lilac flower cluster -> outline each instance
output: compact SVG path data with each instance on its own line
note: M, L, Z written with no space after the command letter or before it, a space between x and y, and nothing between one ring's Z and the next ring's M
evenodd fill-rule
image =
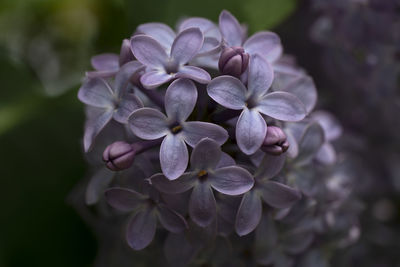
M316 89L312 79L288 57L283 54L283 48L278 36L271 32L259 32L247 38L246 28L228 11L221 11L218 24L203 18L188 18L180 22L175 31L165 24L153 23L139 25L131 38L123 40L120 54L104 54L93 57L92 64L95 70L88 72L77 97L88 106L83 143L87 157L95 172L86 188L86 202L91 205L100 205L104 200L117 211L132 214L126 225L126 240L133 250L142 250L154 240L157 228L170 233L164 241L166 257L172 266L179 266L198 257L210 241L223 237L233 241L234 235L243 236L256 232L254 262L264 264L282 261L293 262L293 257L307 250L318 230L317 222L329 212L336 214L328 204L320 213L308 212L317 205L323 205L325 200L314 186L328 188L328 179L313 179L323 170L335 164L337 156L331 142L341 135L341 127L331 115L323 111L313 112L317 99ZM298 244L279 238L282 229L287 238L293 232ZM102 210L104 217L111 217L113 212ZM273 224L289 225L278 231ZM265 238L257 232L269 232ZM293 220L301 212L301 220ZM305 179L314 184L306 186Z

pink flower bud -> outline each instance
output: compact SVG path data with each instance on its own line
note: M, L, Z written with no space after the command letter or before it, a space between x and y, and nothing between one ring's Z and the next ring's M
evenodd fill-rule
M263 143L260 149L266 153L273 155L279 155L285 152L286 152L289 147L289 142L288 144L287 138L284 132L279 127L273 126L269 126L267 129L267 133Z
M242 47L226 47L222 52L219 61L219 69L222 74L238 77L247 69L249 62L249 56L244 50Z
M136 152L133 148L132 145L122 141L117 141L110 145L106 148L103 154L103 159L106 163L106 166L110 169L114 171L118 171L129 168L133 163L135 156Z

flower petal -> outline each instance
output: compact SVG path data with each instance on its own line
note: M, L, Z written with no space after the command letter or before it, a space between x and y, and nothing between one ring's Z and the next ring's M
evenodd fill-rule
M158 217L160 221L164 228L173 233L179 233L185 230L188 226L185 220L181 215L167 207L166 205L162 204L161 203L158 207Z
M118 106L113 115L113 118L117 121L124 124L128 122L128 118L131 114L134 111L138 109L143 107L143 105L141 101L136 95L132 94L126 94L123 98L119 103Z
M260 193L263 200L269 205L275 208L287 208L291 206L296 202L301 199L301 194L299 191L288 186L274 181L268 181L264 183L260 183L260 187L258 187Z
M295 96L289 93L283 92L273 92L264 96L257 106L258 110L262 113L266 115L279 120L288 121L298 121L303 120L307 113L304 104Z
M176 74L176 77L181 78L186 78L191 79L197 82L202 84L206 84L210 82L211 81L211 77L208 72L198 67L192 66L182 66Z
M196 174L192 172L187 172L177 179L171 181L162 174L156 174L152 176L149 180L151 184L161 192L168 194L179 194L187 191L193 187L196 181Z
M227 108L237 110L245 108L246 94L247 90L240 80L236 78L231 76L224 75L213 79L207 86L207 91L210 97L218 103L223 106Z
M146 23L138 26L136 30L137 33L142 34L148 35L156 40L168 51L169 51L171 47L176 35L174 31L167 25L162 23Z
M285 162L286 156L287 155L283 154L277 156L268 154L264 154L264 156L260 164L259 165L257 170L255 176L258 179L269 179L275 177L282 169Z
M307 76L300 76L300 77L296 79L292 82L285 88L281 91L284 91L292 94L296 96L304 105L306 109L307 113L310 113L315 106L315 105L317 101L317 93L314 82L313 81L311 77Z
M242 28L236 18L229 12L225 10L223 10L220 15L219 18L219 27L224 39L228 44L230 46L242 46L243 40Z
M272 32L263 31L265 32L259 32L253 35L247 39L243 46L246 52L251 55L258 54L271 63L277 60L281 56L282 52L282 48L281 41L278 35Z
M113 92L107 82L101 78L93 78L91 79L87 79L82 85L79 90L78 95L79 100L84 103L91 106L98 107L106 108L113 107Z
M301 165L309 163L315 156L320 149L323 144L324 144L325 140L324 132L322 128L318 123L315 122L307 127L299 143L299 152L298 156L294 159L294 164Z
M167 119L165 115L159 111L155 109L149 108L140 108L132 113L128 119L130 128L134 134L143 139L150 140L154 140L162 137L166 135L169 131L167 123Z
M91 205L96 204L99 200L99 199L103 197L104 193L104 192L108 187L112 180L114 176L115 172L112 171L105 167L101 168L92 176L86 189L85 196L85 201L87 205Z
M101 71L117 71L119 68L119 57L117 54L109 53L103 53L105 54L100 54L92 57L91 60L91 65L92 65L94 69Z
M173 180L177 178L183 174L187 167L188 163L188 151L186 145L181 136L172 134L168 134L164 139L161 145L160 150L160 162L163 173L168 179Z
M273 81L274 76L274 72L270 64L261 57L261 56L257 54L250 57L249 67L248 84L247 88L250 95L260 96L267 92L271 86Z
M236 164L235 160L228 154L222 151L221 158L218 163L216 168L221 168L229 166L235 166Z
M106 190L104 194L109 205L118 210L125 212L133 211L134 210L147 199L146 198L145 196L131 189L114 187L107 190Z
M183 65L190 61L198 52L202 46L204 41L202 31L198 28L188 28L179 33L175 39L172 45L171 52L170 56L173 61L174 62L179 65Z
M336 161L336 152L334 148L331 143L325 142L321 147L317 153L316 155L316 159L321 163L325 164L326 165L331 165L335 163Z
M187 144L193 147L202 139L207 137L212 139L220 145L224 144L228 138L228 134L226 130L220 126L212 123L196 121L191 121L183 123L183 127L182 134L184 139Z
M158 70L154 71L150 71L145 73L140 77L140 81L145 88L148 89L154 89L167 82L173 79L173 75L169 74L168 74L163 70Z
M197 89L194 83L187 79L178 79L172 82L166 91L165 98L165 107L166 113L169 119L175 120L179 122L184 122L189 116L192 112L196 104L198 94Z
M117 97L121 97L124 93L126 93L128 85L130 84L130 80L133 75L138 72L144 69L145 67L140 62L136 61L131 61L122 66L115 76L114 87L113 85L114 92Z
M320 110L316 111L311 114L311 119L318 122L321 126L324 131L325 136L328 141L332 141L340 137L343 131L342 127L337 119L330 113L326 111Z
M260 221L262 213L262 203L260 197L252 191L244 194L240 205L237 213L235 225L236 232L239 236L243 236L248 234L252 232L256 228Z
M131 44L132 52L137 59L144 65L158 69L163 69L166 62L168 58L168 56L164 48L153 38L149 36L145 35L136 35L131 38Z
M202 227L205 227L209 225L215 220L216 216L216 201L213 193L211 188L208 184L204 182L200 182L194 187L190 198L189 205L189 214L192 220L198 225Z
M94 140L104 127L109 123L112 118L113 114L113 110L109 109L98 109L98 113L95 117L90 119L86 122L84 135L83 142L85 152L87 152L92 148Z
M209 138L203 138L197 143L192 152L190 160L191 166L193 170L204 170L215 169L215 168L220 160L222 152L219 144L213 140Z
M265 121L258 111L252 110L246 108L240 115L236 125L236 140L239 147L242 152L248 155L254 154L261 146L263 142L266 135L267 130L267 126Z
M140 250L146 247L150 244L154 237L156 230L157 221L155 213L151 210L143 210L132 217L128 224L126 235L127 242L130 247L135 250Z
M212 187L219 192L228 195L238 195L243 194L249 191L254 185L254 181L252 175L246 170L240 167L236 166L230 166L226 167L220 168L208 176L208 179Z

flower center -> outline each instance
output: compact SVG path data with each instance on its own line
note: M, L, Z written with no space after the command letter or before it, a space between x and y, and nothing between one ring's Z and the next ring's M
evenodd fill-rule
M177 126L172 127L171 131L173 131L171 132L175 134L178 133L182 130L182 126L181 125L177 125Z
M203 170L199 171L197 175L199 179L205 179L208 175L207 171L206 170Z

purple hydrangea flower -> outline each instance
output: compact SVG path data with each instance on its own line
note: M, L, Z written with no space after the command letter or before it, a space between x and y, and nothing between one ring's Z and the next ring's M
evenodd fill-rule
M194 57L195 57L203 45L203 35L199 28L187 28L178 34L171 45L170 49L166 51L165 47L161 45L159 41L150 36L141 34L133 36L131 40L131 46L134 56L142 63L146 66L146 73L139 79L145 88L152 89L157 87L175 78L188 78L203 84L208 83L211 79L210 75L204 70L198 67L185 65Z
M184 218L160 201L158 194L148 196L137 192L131 189L114 187L107 190L105 194L108 203L114 208L123 212L132 212L133 216L129 220L126 232L126 238L129 246L135 250L141 250L150 244L154 237L158 220L164 228L173 233L179 233L183 231L187 228L187 224Z
M258 54L266 60L272 63L276 61L281 55L283 50L280 39L275 33L266 31L256 33L252 36L246 40L246 36L243 31L242 27L234 16L228 11L225 10L220 13L219 19L219 25L222 36L226 47L241 47L251 56Z
M247 235L255 229L259 223L262 215L262 200L271 207L279 209L284 209L292 206L296 202L301 199L301 194L299 191L279 182L270 180L272 178L276 176L282 169L285 161L286 155L282 154L279 156L274 156L266 154L263 160L260 164L254 175L255 184L253 188L243 196L242 200L237 213L235 227L236 231L240 236Z
M150 182L160 191L170 194L178 194L193 189L190 197L189 208L189 214L192 220L200 226L205 227L209 225L215 220L217 211L216 201L213 192L212 188L223 194L230 195L239 195L245 193L251 189L254 183L252 176L247 170L237 166L230 166L220 167L218 164L222 156L222 152L218 143L211 139L205 138L200 141L195 147L191 156L191 171L185 173L179 178L173 181L168 180L163 174L156 174L150 178Z
M78 95L79 100L88 105L94 108L91 118L87 122L84 137L84 148L86 152L91 148L94 140L99 133L107 124L112 119L113 119L121 123L127 123L128 116L136 109L143 107L143 105L140 99L126 90L133 74L143 69L143 67L137 60L124 65L117 73L112 84L102 78L87 78L79 90Z
M260 113L279 120L288 121L297 121L301 120L305 117L306 113L305 107L297 97L287 92L268 92L273 80L273 71L269 63L257 54L250 58L247 88L239 79L231 76L221 76L213 79L208 86L207 89L209 96L221 105L227 108L237 110L242 110L236 125L236 138L238 145L242 152L249 155L255 153L261 146L265 138L267 131L267 125L264 119Z
M165 108L167 116L155 109L149 108L141 108L132 113L129 119L129 123L132 130L137 136L143 139L150 140L161 138L165 136L160 148L160 160L161 168L165 176L172 180L178 178L186 169L189 157L186 144L194 147L202 138L209 137L215 140L220 145L224 143L228 137L227 131L220 126L211 123L196 121L185 122L192 112L196 103L197 97L197 89L193 82L187 79L179 79L170 84L166 92L165 99Z
M122 43L120 53L119 55L112 53L106 53L94 56L91 60L91 64L95 71L86 72L86 76L90 78L100 77L101 78L106 78L113 77L123 65L129 62L134 60L134 57L131 51L130 46L130 42L128 39L124 39Z

